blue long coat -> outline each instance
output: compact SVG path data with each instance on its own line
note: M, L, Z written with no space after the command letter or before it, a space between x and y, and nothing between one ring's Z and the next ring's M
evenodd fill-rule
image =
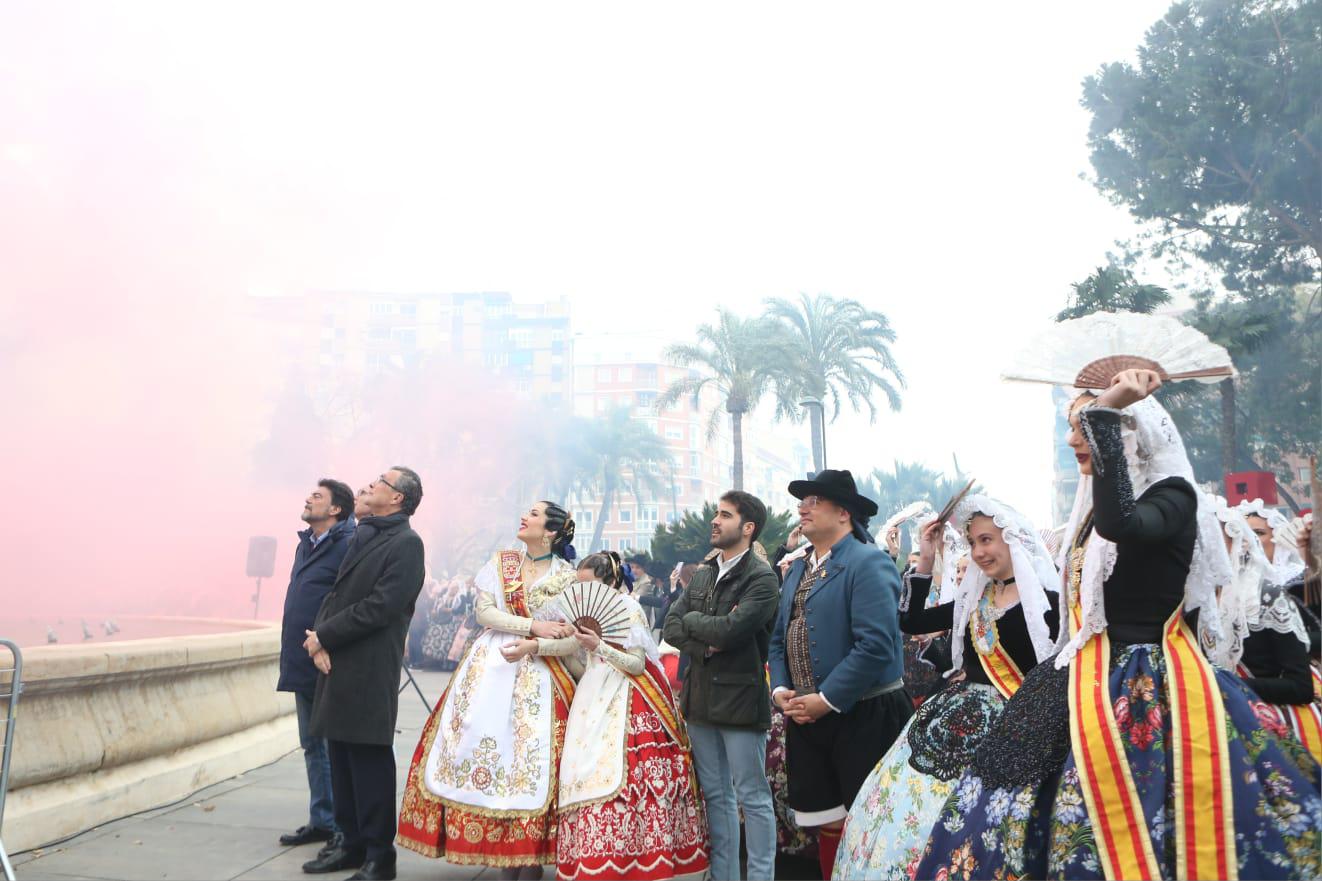
M811 663L817 691L841 713L847 713L862 696L877 687L903 679L903 645L898 622L899 574L892 560L874 544L863 544L850 533L833 546L825 564L828 571L810 591L804 608L809 630ZM772 689L793 688L786 656L786 634L795 594L806 569L807 557L796 560L785 577L777 619L770 641L769 664Z

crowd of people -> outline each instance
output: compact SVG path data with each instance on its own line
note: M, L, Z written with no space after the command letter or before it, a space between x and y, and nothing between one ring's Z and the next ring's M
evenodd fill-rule
M1069 406L1070 440L1082 477L1064 530L1041 529L999 496L978 491L916 521L916 549L902 561L897 527L877 544L869 525L878 512L847 471L827 470L789 485L800 519L786 544L767 555L758 541L768 516L764 502L738 489L723 494L711 525L711 555L660 577L610 551L576 559L573 517L556 502L536 501L520 516L514 549L499 552L472 578L423 583L421 542L407 525L422 488L408 469L391 469L359 494L357 518L346 485L324 480L309 498L287 603L280 688L295 692L311 795L309 822L286 843L326 842L307 873L358 869L355 879L394 878L395 843L432 858L497 868L504 878L539 878L550 865L558 878L776 878L778 854L815 855L822 878L1302 878L1322 875L1322 682L1318 670L1318 569L1310 555L1311 521L1291 520L1259 502L1231 505L1197 487L1179 432L1151 394L1163 383L1156 371L1122 370L1106 390L1076 393ZM453 666L453 675L416 745L397 811L392 743L399 676L415 600L427 606L408 641L420 662ZM612 598L607 623L583 612L592 589Z

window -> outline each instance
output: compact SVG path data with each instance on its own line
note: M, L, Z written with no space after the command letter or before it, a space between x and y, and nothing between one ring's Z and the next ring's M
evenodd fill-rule
M640 408L644 408L651 409L655 408L658 395L656 392L640 392L637 396L637 403Z
M633 514L632 510L622 507L619 513L621 523L631 523L633 518Z
M583 528L588 529L592 528L594 512L590 510L584 510L575 516L576 523Z
M406 303L400 305L400 311L402 315L411 316L416 316L417 310L417 303Z
M650 524L656 524L658 517L658 509L654 506L642 506L639 511L639 518L640 522Z
M626 408L630 407L632 403L632 398L629 394L619 395L618 400L619 405Z
M666 524L674 524L679 521L679 516L677 512L673 511L666 514Z
M617 369L617 381L624 383L631 382L632 380L632 368L628 367L622 367Z
M609 538L603 538L601 544L601 551L607 551L611 550Z
M667 425L665 429L665 437L670 440L678 440L682 441L684 438L684 430L682 426Z
M611 370L608 368L598 368L596 372L596 381L600 383L609 383L611 380Z
M690 471L695 475L700 474L701 464L701 454L696 451L691 451L689 458L689 463Z
M396 306L392 303L383 303L377 302L370 304L370 314L375 316L393 314Z

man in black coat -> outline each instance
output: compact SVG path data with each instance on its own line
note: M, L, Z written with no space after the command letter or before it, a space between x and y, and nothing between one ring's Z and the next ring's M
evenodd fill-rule
M312 732L328 739L336 821L342 834L338 845L302 867L306 873L323 873L359 868L349 881L395 878L396 772L393 749L399 686L406 633L424 578L424 550L421 538L410 528L409 518L420 502L423 490L416 472L396 465L368 486L371 516L359 523L332 590L326 598L304 645L320 672L312 713Z
M310 794L309 822L292 833L280 836L281 845L292 846L330 840L338 829L334 819L330 766L325 739L311 734L311 720L318 670L303 646L307 630L313 626L323 601L334 583L353 534L353 495L349 487L340 481L324 478L307 497L301 517L309 526L300 533L284 606L278 691L293 692L295 699L300 744L303 749Z

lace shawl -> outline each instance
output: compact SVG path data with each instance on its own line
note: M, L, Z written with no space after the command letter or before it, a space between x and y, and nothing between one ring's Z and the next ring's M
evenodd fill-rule
M1304 572L1305 564L1298 550L1282 541L1275 541L1273 555L1265 575L1266 580L1273 585L1284 585L1299 578ZM1289 524L1288 519L1276 509L1269 507L1260 499L1249 501L1243 501L1236 508L1244 517L1256 516L1265 520L1274 533Z
M1269 565L1257 536L1252 531L1243 513L1237 507L1230 507L1223 497L1209 495L1206 500L1216 515L1225 535L1230 541L1229 555L1232 567L1232 576L1228 582L1220 586L1217 601L1217 614L1222 638L1216 639L1206 620L1209 616L1200 614L1198 624L1200 644L1210 661L1221 668L1233 671L1242 659L1244 641L1250 632L1249 619L1258 617L1260 600L1260 584Z
M1015 581L1027 628L1037 661L1043 661L1053 652L1053 646L1045 616L1050 608L1046 590L1059 591L1059 574L1039 533L1028 519L1004 503L983 494L975 494L967 497L957 506L952 519L959 524L960 532L966 534L969 522L976 514L988 515L1002 532L1002 537L1010 549ZM955 593L951 647L953 672L962 669L963 635L973 611L991 579L970 559L970 564Z
M1109 458L1098 447L1088 422L1088 409L1081 411L1080 419L1093 451L1093 468L1102 467L1108 458L1125 462L1135 501L1153 484L1170 477L1182 477L1192 486L1197 486L1184 444L1168 412L1153 397L1145 398L1121 411L1121 450L1108 450ZM1207 636L1217 652L1223 637L1216 607L1216 587L1231 581L1232 569L1218 518L1203 494L1198 494L1196 539L1184 593L1184 611L1206 608ZM1117 546L1094 531L1085 547L1079 599L1083 624L1072 638L1067 626L1061 626L1055 665L1063 669L1088 639L1106 628L1103 585L1113 572L1117 556ZM1092 509L1092 477L1081 475L1058 564L1066 572L1074 538ZM1070 602L1068 578L1064 581L1066 593L1062 608L1062 622L1066 621Z

